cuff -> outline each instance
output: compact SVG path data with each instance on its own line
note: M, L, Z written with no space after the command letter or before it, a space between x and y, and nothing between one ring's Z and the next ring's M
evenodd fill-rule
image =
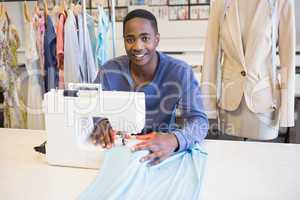
M176 137L178 142L178 146L179 145L176 151L176 152L180 152L186 150L188 148L188 144L184 136L183 137L183 133L179 130L175 131L173 133Z

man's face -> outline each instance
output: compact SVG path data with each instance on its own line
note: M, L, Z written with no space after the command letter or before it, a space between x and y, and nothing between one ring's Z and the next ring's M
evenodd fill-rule
M142 66L146 65L151 62L154 57L156 52L156 48L158 45L160 39L159 35L152 26L150 21L146 19L142 18L134 18L126 22L125 27L124 36L124 40L126 52L133 65Z

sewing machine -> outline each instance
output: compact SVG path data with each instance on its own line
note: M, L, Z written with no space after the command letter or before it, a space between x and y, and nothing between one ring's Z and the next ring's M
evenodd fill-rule
M98 117L104 117L108 119L113 129L123 133L140 133L144 127L145 123L145 97L144 93L136 92L102 91L100 84L69 84L68 90L61 90L53 89L44 95L44 107L46 128L47 136L46 153L47 160L50 165L56 165L77 167L90 168L99 168L101 162L103 158L103 150L98 144L97 146L92 143L90 136L94 128L93 118ZM117 138L116 145L122 145L121 141Z

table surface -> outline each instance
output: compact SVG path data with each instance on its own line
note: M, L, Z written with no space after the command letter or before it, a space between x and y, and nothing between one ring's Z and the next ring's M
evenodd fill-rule
M207 151L209 155L206 167L203 185L203 199L208 200L275 200L299 200L300 196L300 144L290 144L268 143L235 141L205 140L204 147ZM47 163L44 156L33 151L33 146L39 145L45 140L46 136L44 131L23 130L11 129L0 129L0 198L7 200L24 200L22 199L39 200L71 200L76 198L92 181L97 174L97 170L50 166Z

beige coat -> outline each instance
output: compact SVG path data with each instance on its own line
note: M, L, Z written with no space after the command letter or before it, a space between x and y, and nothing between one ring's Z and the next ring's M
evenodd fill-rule
M261 113L274 111L274 109L279 111L280 126L294 126L294 104L295 82L295 31L294 4L293 0L277 0L276 10L277 14L276 18L276 29L278 36L276 37L278 45L280 64L280 69L276 74L272 73L272 21L269 0L260 0L258 4L249 27L246 27L246 42L243 46L239 20L238 0L233 0L228 8L226 16L224 17L225 0L214 0L211 6L211 15L209 21L205 51L202 78L202 88L204 108L210 118L216 118L217 108L221 108L228 111L233 111L237 109L244 94L248 108L255 113ZM220 59L219 52L221 52L222 62L218 65ZM221 45L221 51L219 51L219 41ZM272 84L272 80L275 80L276 84ZM217 73L219 68L221 73Z

